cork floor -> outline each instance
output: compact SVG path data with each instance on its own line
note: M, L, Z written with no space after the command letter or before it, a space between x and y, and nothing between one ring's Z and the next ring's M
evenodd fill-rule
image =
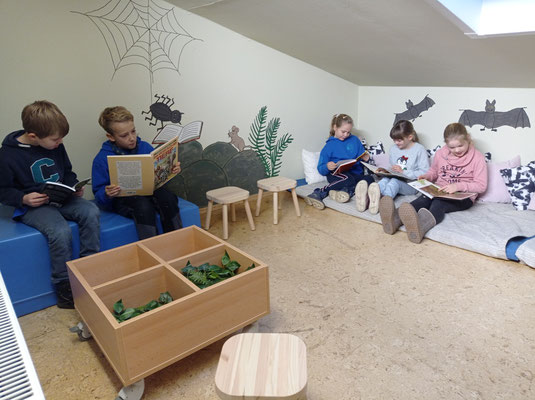
M284 195L279 225L272 225L271 203L265 197L261 216L255 219L257 230L250 232L243 208L237 207L238 221L230 224L229 242L267 263L270 268L271 314L260 320L254 328L261 332L282 332L296 334L306 343L308 354L308 399L535 399L535 271L524 265L498 260L426 240L420 245L409 243L403 231L389 237L383 233L381 226L330 210L318 211L301 202L302 218L296 217L290 195ZM78 322L77 311L51 307L19 319L47 399L114 399L122 385L93 340L81 342L67 329ZM215 399L214 378L223 339L202 350L146 378L144 399ZM215 214L210 232L221 236L222 226L219 214Z

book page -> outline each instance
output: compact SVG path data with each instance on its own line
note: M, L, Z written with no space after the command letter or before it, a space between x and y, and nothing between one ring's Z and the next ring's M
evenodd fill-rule
M159 144L166 143L170 140L176 137L178 138L178 143L185 143L190 141L195 140L200 138L202 129L203 123L202 121L194 121L185 125L185 126L169 124L164 127L155 137L152 142L154 144Z
M116 161L117 175L117 183L121 188L123 190L137 190L142 188L142 176L141 161Z
M149 153L142 155L120 155L107 157L110 177L110 183L121 187L120 197L135 195L151 195L154 190L154 173L152 165L152 157Z
M183 127L179 125L166 125L156 136L151 143L156 144L160 144L165 143L174 138L179 136L181 133L183 129Z

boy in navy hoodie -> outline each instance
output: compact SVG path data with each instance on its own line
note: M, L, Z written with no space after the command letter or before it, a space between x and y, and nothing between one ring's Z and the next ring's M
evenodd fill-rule
M106 133L107 140L102 145L101 149L94 159L92 169L92 186L94 195L99 205L110 208L121 215L134 220L139 240L157 235L156 212L160 214L163 231L168 232L182 228L182 224L179 212L178 201L176 195L169 191L164 186L155 190L153 195L145 196L136 195L130 196L119 196L121 190L120 186L110 184L110 179L107 158L110 155L149 154L153 149L152 145L138 138L134 123L134 117L125 107L115 106L104 109L99 118L99 123ZM173 168L173 173L180 173L181 169L179 161Z
M65 117L55 104L45 101L37 101L24 107L21 115L23 130L13 132L6 136L0 149L0 202L16 208L13 218L33 227L43 233L48 240L51 262L51 279L56 292L59 308L74 308L72 295L65 262L72 259L71 229L65 219L78 222L80 233L80 257L98 253L100 246L99 210L96 205L82 198L83 188L73 194L71 198L60 207L49 205L49 197L41 192L45 182L56 182L71 186L78 182L62 142L69 131L69 125Z

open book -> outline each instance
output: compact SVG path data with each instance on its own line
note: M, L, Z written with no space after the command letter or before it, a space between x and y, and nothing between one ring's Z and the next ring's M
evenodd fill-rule
M336 169L331 173L335 175L342 173L351 169L363 156L367 154L366 150L365 152L358 156L357 158L353 159L349 159L341 160L336 163Z
M447 193L440 191L440 187L429 181L425 179L421 179L407 183L411 186L429 198L441 198L453 200L461 200L469 198L477 194L476 193L464 192Z
M185 143L190 141L200 139L203 122L201 121L194 121L189 123L184 126L170 124L165 126L153 139L152 144L161 144L167 142L173 138L178 137L178 143Z
M120 155L107 157L111 184L121 186L121 191L119 196L144 195L152 195L155 189L159 188L176 175L171 172L178 159L178 145L177 136L166 143L160 146L149 154Z
M404 174L383 168L378 167L366 162L362 161L361 162L362 166L363 165L373 173L377 175L382 177L397 178L406 181L410 181L415 179L411 178L410 178Z
M73 187L57 182L45 182L41 191L41 193L48 195L49 199L49 204L57 207L61 207L75 192L79 190L91 181L91 178L87 178L77 183L74 187Z

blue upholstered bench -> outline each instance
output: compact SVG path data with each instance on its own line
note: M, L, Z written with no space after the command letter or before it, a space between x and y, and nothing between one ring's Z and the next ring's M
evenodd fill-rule
M50 278L50 261L47 241L39 231L22 223L17 222L11 219L13 208L0 205L0 269L18 317L56 304L56 299ZM106 250L137 241L138 237L132 220L111 212L101 211L101 251ZM200 216L198 206L183 199L179 199L180 214L184 227L192 225L200 226ZM69 222L73 233L73 258L79 258L79 235L78 226L73 222Z

